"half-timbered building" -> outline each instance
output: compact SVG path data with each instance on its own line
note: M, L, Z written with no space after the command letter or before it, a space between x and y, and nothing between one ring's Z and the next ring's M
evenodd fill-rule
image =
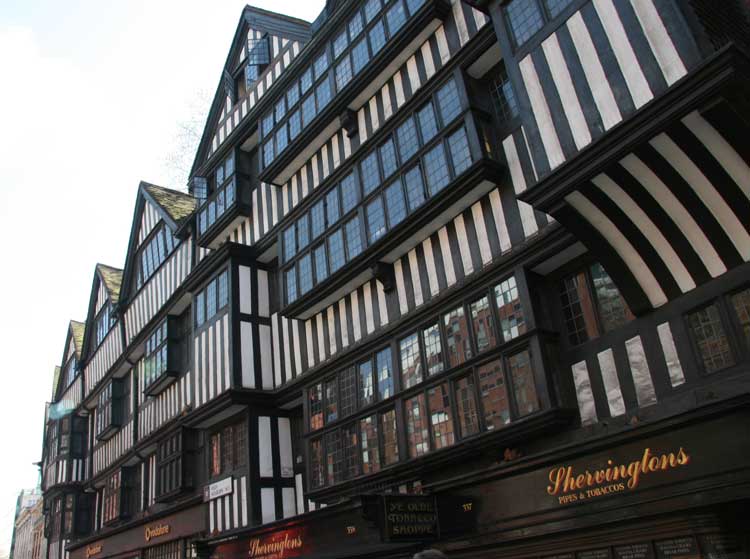
M747 147L750 7L741 0L329 0L313 24L248 6L243 10L212 103L186 193L141 182L123 270L97 264L85 323L71 322L47 411L42 468L50 559L161 558L406 557L430 545L453 557L606 558L746 557L749 544L743 513L750 503L750 374L750 152Z

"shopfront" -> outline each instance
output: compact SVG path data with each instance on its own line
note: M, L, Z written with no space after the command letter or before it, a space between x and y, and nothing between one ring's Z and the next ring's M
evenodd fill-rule
M130 527L102 538L85 542L78 542L69 548L69 559L129 559L133 558L150 559L184 559L194 556L190 540L202 536L205 528L205 512L200 505L174 514L153 519L134 527Z
M433 488L437 491L456 492L474 499L477 509L476 530L469 536L440 541L438 545L449 557L567 559L686 559L715 558L742 559L749 557L750 529L750 409L745 398L600 439L594 444L570 445L564 450L502 466L483 476Z

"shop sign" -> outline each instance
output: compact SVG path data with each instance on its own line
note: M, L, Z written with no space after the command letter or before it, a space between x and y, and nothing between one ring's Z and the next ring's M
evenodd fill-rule
M656 541L655 544L657 559L700 559L701 557L695 538L691 536L685 536L666 540Z
M233 477L229 477L205 486L204 491L204 501L209 501L233 493Z
M653 559L653 555L652 546L647 542L642 542L640 543L635 543L624 545L614 547L614 559Z
M104 550L102 544L97 544L95 545L87 546L85 551L85 555L86 559L89 559L99 554Z
M272 534L270 537L260 537L249 539L249 548L247 557L250 559L284 559L301 555L304 543L304 537L301 530L287 530Z
M146 526L144 529L144 538L146 542L150 542L153 538L161 537L169 534L171 530L171 526L167 523L150 526Z
M640 454L631 459L619 460L609 458L593 465L581 468L570 465L557 466L548 471L549 484L546 489L548 495L556 497L559 504L567 504L637 489L644 477L649 476L663 475L670 471L686 467L692 462L689 452L683 447L664 453L656 453L647 447Z
M436 501L434 497L390 495L385 495L384 499L385 509L384 535L386 539L391 541L408 540L420 540L436 538L438 534L438 514Z

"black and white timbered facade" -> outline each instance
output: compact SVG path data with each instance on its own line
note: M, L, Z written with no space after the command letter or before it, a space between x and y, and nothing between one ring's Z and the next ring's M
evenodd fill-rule
M428 545L454 557L665 558L747 555L750 543L740 513L750 505L750 450L745 433L750 425L750 155L746 139L750 124L750 5L740 0L329 0L314 23L246 6L237 26L190 176L189 194L141 182L123 270L97 264L85 323L71 321L46 414L42 471L49 559L149 558L406 557Z

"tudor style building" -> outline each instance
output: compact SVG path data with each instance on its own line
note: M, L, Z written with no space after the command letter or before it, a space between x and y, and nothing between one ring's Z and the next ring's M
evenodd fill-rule
M47 411L42 468L49 559L158 558L407 557L429 544L455 557L611 558L746 557L749 544L743 513L750 503L750 263L750 152L747 147L750 8L742 0L330 0L313 24L248 6L240 16L191 174L188 194L141 182L123 271L97 264L85 323L71 322Z

